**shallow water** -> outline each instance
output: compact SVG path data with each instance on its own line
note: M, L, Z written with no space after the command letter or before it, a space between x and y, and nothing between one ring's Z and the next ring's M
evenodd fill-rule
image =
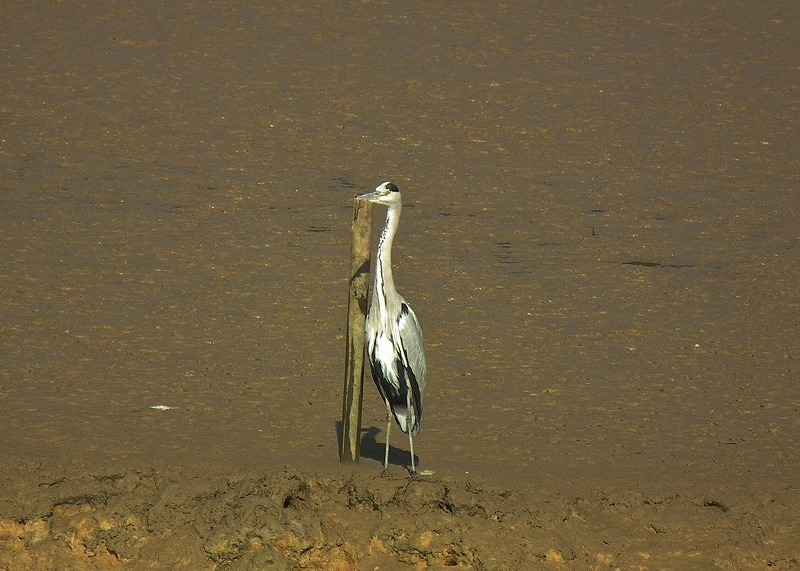
M45 466L70 473L178 466L194 474L261 471L285 464L337 473L336 423L340 416L352 196L389 179L401 185L405 204L394 256L396 281L422 322L427 342L429 385L423 431L416 443L422 469L504 486L569 488L624 483L661 489L723 489L736 496L761 485L781 486L797 478L800 398L795 363L798 347L798 128L797 7L787 2L767 10L744 3L700 3L652 8L609 2L581 9L519 3L449 5L445 12L422 4L277 4L113 6L105 11L67 1L48 11L5 2L0 13L9 26L2 42L0 177L2 317L0 391L5 440L0 446L1 466ZM362 471L379 473L382 452L383 406L367 378ZM392 452L393 469L402 473L406 442L399 437Z

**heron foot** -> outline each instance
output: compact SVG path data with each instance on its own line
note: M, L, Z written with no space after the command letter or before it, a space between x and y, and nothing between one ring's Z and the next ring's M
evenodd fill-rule
M409 471L410 479L416 481L420 479L416 470L409 469Z

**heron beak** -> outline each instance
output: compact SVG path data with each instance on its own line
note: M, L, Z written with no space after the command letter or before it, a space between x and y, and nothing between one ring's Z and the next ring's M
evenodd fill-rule
M377 192L373 191L365 194L360 195L355 198L358 200L369 200L375 198L379 196Z

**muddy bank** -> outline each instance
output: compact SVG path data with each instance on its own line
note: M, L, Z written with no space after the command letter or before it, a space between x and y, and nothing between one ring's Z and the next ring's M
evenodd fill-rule
M650 495L618 489L594 489L571 495L482 488L462 482L431 478L415 482L403 477L376 478L355 474L327 478L287 468L267 476L214 478L184 477L149 471L96 475L79 480L57 479L25 491L24 506L0 520L0 566L11 571L58 569L410 569L443 568L482 569L561 568L590 569L625 568L662 569L792 569L800 563L791 550L791 526L771 523L792 518L791 508L764 491L746 501L728 505L722 496Z

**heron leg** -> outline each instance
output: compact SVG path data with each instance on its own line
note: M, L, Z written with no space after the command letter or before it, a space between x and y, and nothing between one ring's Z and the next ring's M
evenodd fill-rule
M411 467L410 472L411 479L416 479L417 475L415 467L415 461L412 430L411 428L409 414L412 410L412 395L411 390L408 390L407 395L407 410L406 425L408 429L410 456Z
M387 422L386 437L385 448L384 467L382 475L387 477L388 473L389 453L389 441L392 419L391 407L388 401L385 401L387 412Z
M412 479L416 479L417 475L415 467L415 462L413 442L413 437L410 429L408 433L409 439L409 443L411 462L411 469L410 474Z

